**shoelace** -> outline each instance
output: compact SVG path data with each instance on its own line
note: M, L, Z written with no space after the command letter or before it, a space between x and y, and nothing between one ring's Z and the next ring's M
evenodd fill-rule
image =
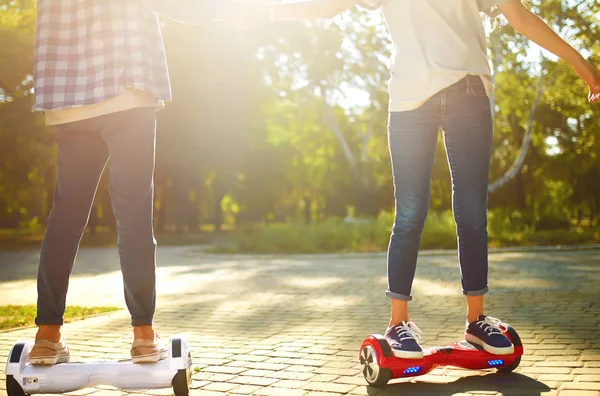
M477 321L477 325L490 335L497 334L503 335L503 333L500 327L501 326L506 328L508 326L499 319L487 316L484 321Z
M411 321L407 322L402 321L402 324L395 326L394 331L400 341L410 339L421 340L422 331L417 327L415 323Z

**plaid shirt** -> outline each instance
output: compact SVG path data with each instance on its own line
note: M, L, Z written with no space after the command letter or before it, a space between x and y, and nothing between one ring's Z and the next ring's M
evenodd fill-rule
M121 94L128 88L136 88L149 93L158 99L171 100L171 87L158 16L140 1L124 0L38 0L37 32L34 59L35 111L77 107L100 103Z

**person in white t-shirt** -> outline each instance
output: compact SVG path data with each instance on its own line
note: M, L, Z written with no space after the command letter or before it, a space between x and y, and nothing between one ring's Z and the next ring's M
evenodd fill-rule
M331 18L355 5L370 9L382 9L393 43L393 51L389 89L389 141L395 191L396 215L388 252L388 296L392 302L391 318L385 335L395 356L405 358L421 358L423 353L418 341L422 331L409 319L408 310L420 239L429 205L430 179L439 129L443 130L453 189L453 210L457 228L462 287L468 305L465 338L494 354L511 354L515 348L499 329L500 320L485 315L483 297L488 291L488 275L487 196L492 145L492 116L489 97L493 91L482 12L492 17L502 14L517 31L569 63L589 87L589 102L600 100L600 72L517 0L316 0L278 4L268 4L255 8L254 15L270 15L271 19L308 19Z

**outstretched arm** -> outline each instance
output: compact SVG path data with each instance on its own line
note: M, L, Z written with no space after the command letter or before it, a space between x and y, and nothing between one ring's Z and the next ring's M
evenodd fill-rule
M529 10L519 1L514 0L499 5L498 9L503 14L514 29L534 42L567 62L571 65L576 73L587 83L590 92L588 99L592 103L600 100L600 72L596 69L588 62L572 47L559 36L543 21Z

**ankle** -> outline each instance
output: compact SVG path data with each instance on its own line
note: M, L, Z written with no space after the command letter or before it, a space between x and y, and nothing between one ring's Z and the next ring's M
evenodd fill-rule
M391 312L390 316L389 327L396 326L409 321L408 301L392 299L391 304Z
M143 326L134 326L133 329L134 336L134 340L141 339L150 340L154 340L155 336L155 332L152 325L145 325Z
M468 323L472 323L478 320L480 315L484 315L485 308L484 300L484 296L483 295L479 296L466 296L467 304L467 317Z
M478 321L480 315L484 315L483 312L478 312L476 313L470 313L468 314L466 319L468 324Z
M387 328L403 324L404 323L408 323L409 319L408 317L403 317L399 318L394 318L390 319L390 321Z
M51 342L56 343L60 341L61 337L61 325L39 325L35 340L42 340Z

